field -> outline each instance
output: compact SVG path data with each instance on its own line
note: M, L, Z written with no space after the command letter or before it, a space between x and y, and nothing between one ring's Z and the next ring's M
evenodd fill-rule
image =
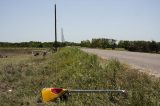
M7 53L11 55L6 58L0 58L0 93L0 106L17 106L21 105L40 106L51 106L56 105L63 106L67 105L68 106L102 106L160 106L160 79L146 74L138 71L136 69L132 69L128 66L121 63L117 60L104 60L100 58L95 55L91 55L83 52L77 48L73 47L67 47L59 50L55 53L48 53L48 55L44 57L40 55L35 57L31 55L32 49L27 53L23 52L19 49L19 52L8 52ZM124 89L128 91L128 97L120 94L109 93L101 94L103 93L97 94L92 93L90 94L73 94L69 97L68 101L60 101L58 98L56 102L42 103L38 103L37 101L40 97L41 88L45 87L61 87L69 89ZM2 48L0 53L6 54ZM22 49L22 51L28 51L23 49Z

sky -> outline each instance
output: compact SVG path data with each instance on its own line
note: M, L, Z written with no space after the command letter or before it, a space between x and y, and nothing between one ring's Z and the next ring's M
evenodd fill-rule
M65 41L78 42L85 40L90 40L93 38L109 38L119 40L144 40L149 41L154 40L160 42L160 0L0 0L0 42L24 42L33 41L50 42L54 41L54 9L55 2L57 6L57 26L58 40L61 41L61 27L63 30Z

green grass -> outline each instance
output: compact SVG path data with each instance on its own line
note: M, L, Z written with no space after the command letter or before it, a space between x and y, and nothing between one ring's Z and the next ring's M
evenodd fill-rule
M122 64L117 60L112 60L106 61L99 58L95 55L91 55L83 52L77 48L71 47L63 48L56 53L55 54L51 54L44 58L40 56L38 57L33 57L28 55L24 56L18 56L10 58L6 58L0 59L0 101L0 106L4 106L33 105L42 105L50 106L55 105L66 106L64 105L71 106L80 106L87 105L96 106L158 106L160 98L160 79L152 77L146 74L130 68L127 66ZM69 89L124 89L128 91L128 98L124 98L124 96L119 94L104 93L96 94L93 93L89 94L72 94L69 98L67 102L58 100L54 102L50 102L46 104L37 104L37 99L39 98L41 89L45 87L61 87ZM10 92L7 90L11 89L14 91Z

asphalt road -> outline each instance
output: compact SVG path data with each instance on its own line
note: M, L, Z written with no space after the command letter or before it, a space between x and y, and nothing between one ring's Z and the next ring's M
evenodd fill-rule
M139 69L141 71L145 71L149 73L157 76L160 77L160 54L143 53L136 52L120 51L106 50L94 49L82 48L83 51L90 53L95 54L101 57L101 58L106 59L115 58L124 63L126 63L137 69Z

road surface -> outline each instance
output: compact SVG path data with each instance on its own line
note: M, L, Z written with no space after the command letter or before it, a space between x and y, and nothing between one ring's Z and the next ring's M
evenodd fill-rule
M143 53L136 52L120 51L106 50L94 49L82 48L83 51L90 53L95 54L101 57L101 58L106 59L115 58L124 63L130 64L133 67L142 71L144 71L149 72L149 73L154 75L160 77L160 54Z

